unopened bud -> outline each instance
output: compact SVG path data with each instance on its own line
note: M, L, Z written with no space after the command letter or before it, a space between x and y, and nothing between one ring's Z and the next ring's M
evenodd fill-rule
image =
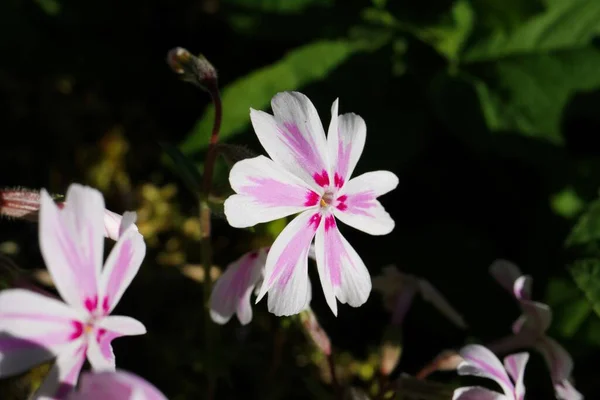
M167 58L167 62L173 71L181 76L183 80L192 83L209 92L217 87L217 73L214 67L203 55L195 56L185 49L180 47L176 47L168 52Z
M456 351L452 350L444 350L430 363L423 368L416 376L419 379L424 379L431 374L437 371L451 371L456 369L463 359Z
M329 338L326 332L322 328L319 323L312 309L308 308L308 309L300 313L300 319L304 328L305 333L310 337L315 345L327 356L331 355L331 343Z
M14 189L4 189L0 190L0 215L10 218L25 219L32 221L37 221L37 216L40 206L40 192L27 189L16 188Z

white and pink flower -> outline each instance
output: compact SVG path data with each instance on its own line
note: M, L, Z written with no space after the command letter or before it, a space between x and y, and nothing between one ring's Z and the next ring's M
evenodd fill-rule
M523 347L531 347L541 353L544 358L549 369L557 398L564 400L579 400L584 397L572 386L570 381L572 371L574 366L572 358L563 346L553 339L547 336L546 333L552 322L552 311L547 304L531 301L531 294L532 278L522 274L519 268L511 262L504 260L496 260L490 267L490 273L500 284L516 298L523 314L512 325L513 335L506 338L490 346L495 352L504 352Z
M65 302L24 289L8 289L0 293L0 378L21 373L40 363L56 358L54 367L38 392L38 396L45 398L63 398L76 383L86 357L94 370L115 370L115 358L110 344L113 339L123 336L144 334L146 330L143 324L128 316L109 316L138 271L145 254L145 242L133 224L135 217L132 213L122 219L117 241L102 268L105 229L104 220L105 211L103 198L99 191L73 183L68 190L66 204L60 209L44 189L41 194L39 238L42 255L58 292Z
M525 396L525 387L523 381L525 367L529 357L529 353L520 353L507 356L504 360L504 366L500 361L490 350L483 346L474 344L475 345L469 345L460 350L460 355L463 360L458 367L458 375L470 375L488 378L494 380L501 388L504 394L499 393L479 386L463 387L459 388L454 391L453 400L523 400Z
M257 302L268 292L268 309L277 315L289 315L296 314L307 307L310 297L307 260L310 244L315 239L317 266L326 301L337 316L336 298L341 302L357 307L365 303L371 291L371 279L363 261L338 230L336 219L372 235L390 234L394 227L394 222L378 201L378 197L394 189L398 183L396 175L387 171L369 172L352 179L351 175L362 153L366 138L366 126L364 120L355 114L338 115L338 101L334 101L327 139L315 107L305 95L297 92L284 92L276 95L272 101L273 115L251 109L251 120L258 138L270 157L260 156L235 163L230 173L230 183L236 194L227 199L224 206L227 219L232 226L242 228L300 213L282 232L273 244L266 260L265 279L258 296Z

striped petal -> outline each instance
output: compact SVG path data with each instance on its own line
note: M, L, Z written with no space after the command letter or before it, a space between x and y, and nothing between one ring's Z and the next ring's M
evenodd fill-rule
M237 194L229 197L224 203L224 211L230 225L239 228L252 226L256 224L270 221L294 214L317 205L321 196L300 179L284 169L278 164L264 156L259 156L254 158L243 160L235 164L231 170L229 178L232 188Z
M310 286L308 276L308 254L311 242L322 219L319 213L308 209L292 220L280 234L273 244L268 254L265 269L265 277L256 301L260 301L265 294L269 292L268 304L269 310L276 315L294 315L307 308L310 301Z
M101 299L100 306L104 315L108 315L114 308L131 282L138 272L145 255L146 249L145 243L141 234L135 229L131 229L125 228L115 245L112 249L107 259L100 279Z
M305 95L297 92L283 92L274 96L272 100L273 116L264 112L251 109L250 117L255 131L259 140L273 161L295 176L300 178L315 190L329 185L329 165L326 151L327 147L325 135L321 121L313 104Z
M515 400L523 400L525 396L525 388L523 380L524 377L525 367L529 359L529 353L518 353L505 357L504 362L506 370L509 374L515 383L515 393L514 391Z
M359 307L367 301L372 287L369 273L361 258L338 230L335 219L333 215L327 215L317 231L315 241L315 249L320 279L327 302L334 314L337 315L337 308L336 297L342 303L347 303L354 307Z
M333 176L334 186L339 189L349 180L360 157L364 148L366 137L366 125L363 119L358 115L351 113L338 116L338 100L336 100L332 107L332 117L328 132L327 140L329 157L331 165L331 175Z
M11 289L0 292L0 377L13 375L23 372L36 365L54 357L79 338L82 334L79 314L60 301L37 293L21 289Z
M112 372L84 373L81 378L81 383L77 392L73 393L69 400L103 400L107 399L124 400L168 400L155 386L140 377L131 373L123 371L116 372Z
M42 255L56 287L62 298L72 306L90 312L95 310L98 304L97 283L101 271L103 255L104 209L104 201L102 195L97 190L74 184L69 187L64 208L60 210L45 190L41 191L39 238Z
M58 356L54 365L35 394L33 399L40 400L61 400L68 397L78 382L79 375L85 360L85 351L86 345L82 342L74 342Z
M376 198L394 189L398 184L398 179L396 175L387 171L376 171L363 174L350 180L339 193L334 206L334 212L336 217L346 224L364 232L374 235L382 235L390 233L394 227L394 222Z
M484 377L494 380L502 387L504 393L508 396L512 396L514 390L514 386L510 380L502 364L494 354L484 346L474 344L466 346L460 351L460 355L464 360L457 368L459 375L470 375Z

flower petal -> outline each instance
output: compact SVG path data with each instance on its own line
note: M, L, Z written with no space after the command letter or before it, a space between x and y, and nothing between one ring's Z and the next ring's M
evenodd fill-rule
M521 297L516 296L517 292L514 290L516 281L523 275L518 267L512 262L502 259L498 259L493 262L489 269L490 274L498 281L498 283L511 293L518 299L530 299L529 286L531 284L526 284L522 281L519 285L520 290L519 292Z
M114 308L131 282L138 272L145 255L146 249L145 243L141 234L135 229L125 229L108 256L100 278L101 296L101 309L104 315L108 315Z
M283 92L274 96L272 100L273 116L261 111L251 110L250 115L253 126L259 140L273 161L280 165L290 173L300 178L316 190L329 184L328 172L329 168L326 151L327 146L323 127L317 112L310 100L304 95L298 92Z
M93 335L94 340L90 339L87 351L87 358L95 371L114 371L115 367L115 358L111 344L112 340L124 336L140 335L146 333L146 329L142 323L132 318L124 316L109 316L104 318L97 324L96 329Z
M252 318L252 310L250 302L250 297L254 288L262 276L266 260L267 253L264 248L260 250L251 252L244 255L234 262L229 265L224 273L219 277L214 286L210 298L210 315L214 322L221 324L228 322L232 315L237 312L239 321L244 325L250 322Z
M116 372L101 372L93 373L85 372L82 376L78 391L71 396L68 400L103 400L107 399L124 400L168 400L155 386L140 377L131 373L123 371Z
M81 369L85 360L85 345L81 340L70 344L69 348L65 349L57 358L55 363L37 391L33 397L35 400L56 400L65 399L71 392L77 383Z
M127 229L131 228L137 230L135 223L137 216L135 212L125 212L122 216L109 210L105 210L104 217L104 236L116 241Z
M374 235L382 235L390 233L394 227L394 222L390 216L376 198L394 189L398 184L398 179L396 175L388 171L376 171L363 174L350 180L341 191L334 205L334 212L336 217L346 224L365 232Z
M232 188L238 194L229 197L224 203L224 211L230 225L239 228L252 226L256 224L270 221L303 211L308 207L316 206L320 199L320 195L312 190L301 180L282 168L276 163L264 156L259 156L251 159L246 159L236 163L231 170L229 178Z
M415 295L418 289L416 285L406 284L401 289L396 296L394 306L393 304L392 321L392 325L402 325L404 319L411 305Z
M322 219L320 213L312 210L307 210L299 215L287 225L274 242L268 254L265 269L265 278L256 301L258 303L267 292L269 292L268 304L269 310L276 315L295 315L307 307L310 301L310 289L308 275L308 255L310 244Z
M78 324L79 314L65 304L59 301L37 293L21 289L10 289L0 292L0 376L4 377L20 373L42 362L49 360L65 349L72 341L78 337Z
M517 333L522 331L532 333L536 336L542 334L547 331L547 330L551 324L552 318L552 312L549 306L543 303L524 300L519 302L525 319L520 323L520 317L513 325L514 332Z
M452 307L444 296L426 280L420 278L418 281L419 289L424 300L430 302L434 306L445 316L457 326L463 329L468 328L462 316Z
M583 395L579 392L576 389L568 379L565 379L564 381L554 384L555 392L557 399L562 400L583 400Z
M41 251L47 267L53 279L55 285L62 298L71 305L90 312L95 310L98 304L97 289L97 282L101 269L103 256L104 208L104 201L102 195L97 190L74 184L69 187L64 208L60 210L45 190L41 191L40 221L39 236Z
M511 396L514 390L514 386L510 380L502 364L494 354L484 346L474 344L466 346L460 350L460 355L465 361L460 364L457 369L459 375L471 375L485 377L492 379L500 385L507 396Z
M327 137L329 157L331 168L331 173L334 178L334 186L339 189L349 180L360 157L364 148L366 137L366 125L363 119L359 116L353 113L345 114L338 117L338 101L336 100L332 107L332 118Z
M347 303L354 307L359 307L367 301L372 287L370 275L361 258L338 230L334 216L330 214L324 217L325 221L319 227L316 234L315 245L319 275L326 300L333 313L337 315L336 296L342 304Z
M525 387L523 382L525 367L528 361L529 357L529 353L524 352L505 357L504 361L504 365L507 371L515 383L515 400L523 400L525 396Z
M538 342L535 347L543 356L549 369L553 383L560 383L569 378L573 369L573 361L569 353L558 343L558 342L544 335Z
M462 387L455 390L453 396L452 400L509 400L510 398L502 394L490 390L482 387Z

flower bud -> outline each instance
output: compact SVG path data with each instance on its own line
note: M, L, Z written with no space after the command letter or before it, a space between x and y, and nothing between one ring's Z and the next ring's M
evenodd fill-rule
M176 47L168 52L167 59L168 64L174 72L181 76L183 80L191 83L209 92L217 87L217 72L213 65L202 55L194 56L187 50L180 47Z
M400 328L393 325L386 329L380 350L380 373L384 376L389 376L399 363L402 353L402 334Z
M312 309L308 308L308 309L300 313L300 320L304 328L305 333L310 337L315 345L327 356L331 355L331 343L329 338L326 332L322 328L319 323Z
M25 219L36 222L38 218L37 216L40 205L40 192L28 189L17 188L13 189L4 189L0 190L0 215L10 218Z

